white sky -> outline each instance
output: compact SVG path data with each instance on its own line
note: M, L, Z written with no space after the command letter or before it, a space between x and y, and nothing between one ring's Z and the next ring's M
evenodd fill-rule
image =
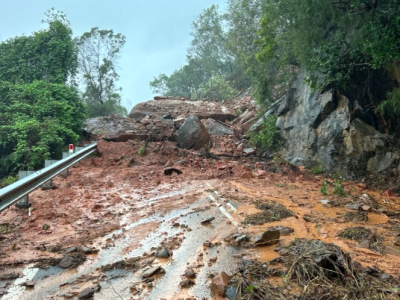
M0 0L0 41L23 34L27 35L44 27L40 20L45 19L44 12L53 7L66 13L73 29L74 36L78 36L96 26L102 29L111 29L126 36L126 43L119 63L120 85L123 89L122 98L128 111L137 103L149 100L154 96L149 87L149 82L161 73L169 74L182 66L186 60L186 50L190 42L191 23L202 10L216 4L223 8L226 0L87 0Z

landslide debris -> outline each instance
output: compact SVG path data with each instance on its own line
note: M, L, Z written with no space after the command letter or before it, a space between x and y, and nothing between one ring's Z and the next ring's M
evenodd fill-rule
M377 269L363 268L356 262L352 260L349 254L341 250L337 245L316 240L296 239L287 248L285 256L266 263L255 261L244 261L239 271L230 278L228 290L231 289L235 300L273 300L277 299L304 300L344 300L398 299L399 284L394 279ZM277 280L279 275L284 280Z
M293 216L293 213L289 210L283 205L273 201L264 201L259 203L256 207L261 210L263 210L263 212L258 213L247 216L243 222L243 224L257 225L261 225L267 223L278 221Z

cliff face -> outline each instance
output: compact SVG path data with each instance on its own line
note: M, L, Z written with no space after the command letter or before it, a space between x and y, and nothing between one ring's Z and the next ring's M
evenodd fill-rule
M343 175L349 177L357 177L380 174L384 173L387 177L391 177L392 184L400 185L397 179L400 172L399 157L400 159L399 142L391 135L381 133L360 118L365 109L355 102L350 100L334 91L329 91L322 93L318 91L312 91L310 87L303 83L303 79L300 75L284 96L280 99L273 112L278 116L277 124L285 141L283 153L286 160L293 163L306 165L312 163L320 162L327 170L337 170Z

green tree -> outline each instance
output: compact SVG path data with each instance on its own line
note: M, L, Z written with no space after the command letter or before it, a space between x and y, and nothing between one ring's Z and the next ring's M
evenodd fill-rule
M193 21L191 34L193 38L189 47L187 56L189 61L193 60L197 61L199 66L203 69L207 76L206 80L211 77L216 73L223 75L232 72L232 68L233 58L227 50L226 45L227 36L226 35L226 27L222 16L219 12L219 7L213 4L210 8L206 9Z
M223 100L232 99L239 92L232 87L225 77L217 73L215 73L207 82L202 84L198 92L198 98L204 98L212 100L223 101Z
M66 83L69 79L73 79L76 73L77 63L77 48L72 37L72 31L64 13L57 12L52 9L46 13L48 19L43 22L48 24L49 28L45 30L38 31L29 36L21 36L9 39L0 44L0 81L6 81L14 83L19 83L21 82L30 83L36 80L42 80L55 83Z
M21 168L36 169L43 167L43 163L46 158L57 158L64 144L77 142L82 128L85 115L85 107L80 98L77 89L72 85L77 68L77 47L73 40L70 25L65 15L52 9L46 13L47 19L43 22L48 24L48 29L35 32L31 35L12 38L0 44L0 178L8 176Z
M80 73L84 87L83 98L87 105L88 116L93 117L114 114L119 114L124 115L127 113L125 108L121 104L121 88L118 88L116 84L119 78L116 68L116 64L120 55L121 50L125 43L125 36L119 33L114 33L113 30L101 30L96 27L76 39L79 50L78 60Z
M14 84L7 82L0 82L0 178L16 171L21 168L36 169L43 167L44 160L50 157L54 158L59 155L63 146L67 143L77 143L85 115L85 110L76 88L56 83L50 83L43 81L36 81L29 84Z

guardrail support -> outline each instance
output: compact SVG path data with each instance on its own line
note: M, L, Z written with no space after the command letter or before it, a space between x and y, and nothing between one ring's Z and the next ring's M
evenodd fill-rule
M0 212L11 205L19 202L17 206L20 207L29 208L30 205L28 197L29 193L40 187L50 181L54 177L63 172L76 163L96 152L97 142L82 149L76 153L73 153L64 158L63 160L57 161L41 170L37 171L21 171L19 180L1 189L0 190Z
M41 186L42 190L48 190L53 189L52 180L51 178L49 181L47 181ZM44 166L45 168L48 167L53 164L59 161L57 160L45 160L45 166Z
M28 208L32 205L29 201L29 195L27 195L23 197L16 203L16 207L19 208ZM21 171L21 169L18 173L18 178L21 179L22 179L36 172L34 171Z

